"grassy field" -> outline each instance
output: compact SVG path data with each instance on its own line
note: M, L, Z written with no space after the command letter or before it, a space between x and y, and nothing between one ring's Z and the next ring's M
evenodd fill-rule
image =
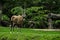
M13 32L9 30L11 29L7 27L0 27L0 40L60 40L60 31L46 31L34 30L29 29L25 28L16 29L15 27L15 30ZM18 31L18 32L17 33L17 31Z

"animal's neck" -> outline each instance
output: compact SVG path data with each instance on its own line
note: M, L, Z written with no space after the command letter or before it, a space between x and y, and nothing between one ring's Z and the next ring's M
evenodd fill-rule
M26 17L26 14L22 14L23 17Z

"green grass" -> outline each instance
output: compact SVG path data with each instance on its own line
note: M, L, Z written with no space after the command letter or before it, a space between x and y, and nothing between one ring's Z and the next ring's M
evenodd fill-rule
M0 27L0 40L60 40L60 31L46 31L34 30L29 29L25 28L16 29L16 27L14 31L15 32L10 31L10 28L6 27ZM18 32L17 33L17 31L18 31ZM11 32L11 33L10 34L10 32Z

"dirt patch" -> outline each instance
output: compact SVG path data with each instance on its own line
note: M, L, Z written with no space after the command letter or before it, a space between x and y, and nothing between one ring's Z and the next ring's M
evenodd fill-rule
M47 31L60 31L60 29L33 29L31 30L36 30Z

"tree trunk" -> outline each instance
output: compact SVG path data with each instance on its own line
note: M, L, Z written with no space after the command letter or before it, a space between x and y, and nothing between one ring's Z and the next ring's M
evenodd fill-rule
M48 29L52 29L53 28L52 24L51 13L48 13Z
M0 24L1 26L1 22L2 12L2 4L0 2Z
M1 21L2 13L1 15L2 11L1 9L0 11L0 24L1 26Z
M48 29L52 29L53 28L52 23L52 19L50 17L48 20Z

